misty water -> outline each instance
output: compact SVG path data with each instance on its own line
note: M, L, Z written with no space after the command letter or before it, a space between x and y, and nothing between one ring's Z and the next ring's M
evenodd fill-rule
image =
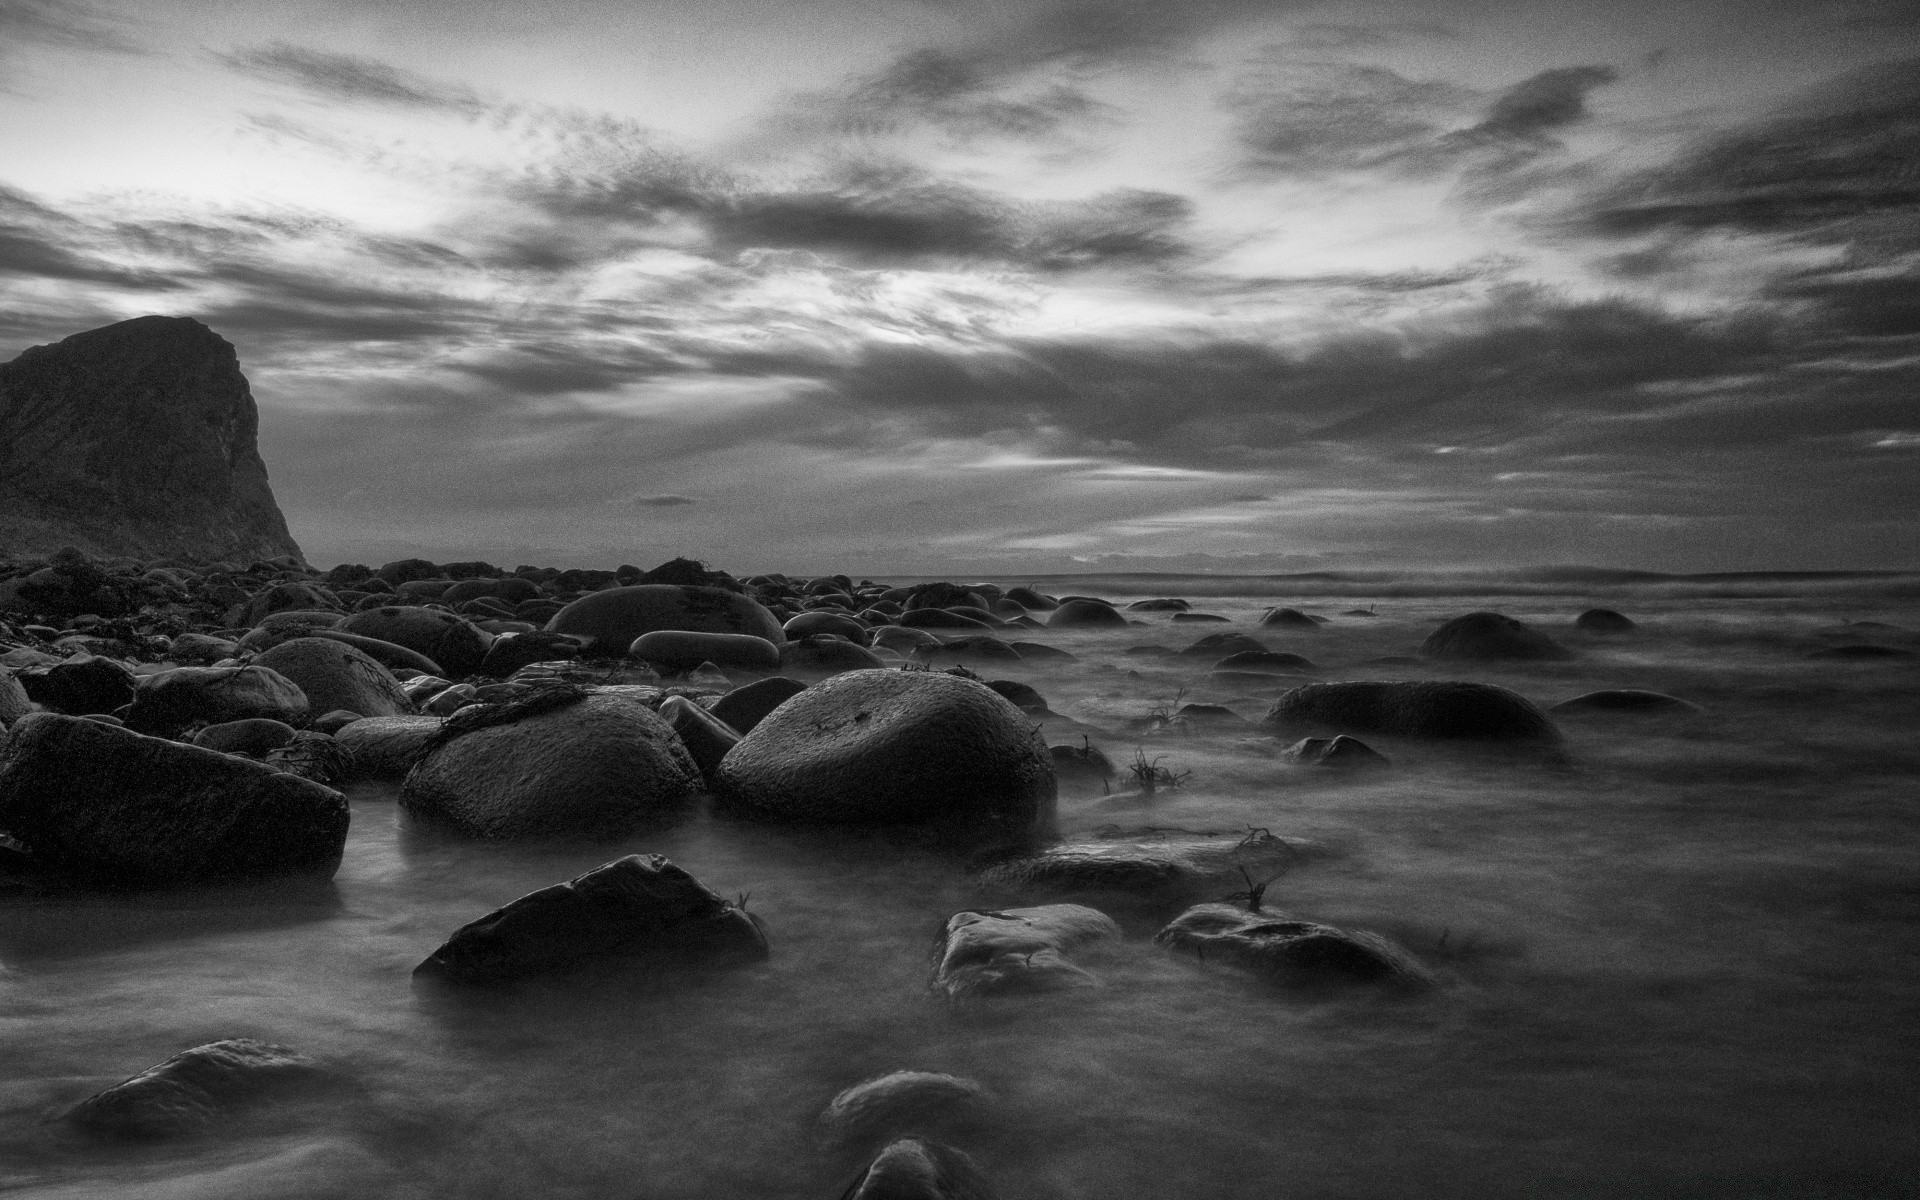
M1128 630L1031 634L1080 658L982 673L1028 681L1118 761L1140 751L1189 776L1145 801L1063 788L1060 824L1071 838L1153 826L1234 835L1256 826L1318 844L1266 890L1266 906L1398 939L1445 981L1427 995L1292 991L1152 944L1177 907L1111 906L1127 941L1084 962L1105 984L1097 990L951 1005L928 994L931 947L953 911L1022 902L970 875L966 860L861 831L775 828L711 815L614 846L484 844L409 825L387 784L356 787L347 855L331 885L285 884L212 892L0 900L0 1190L34 1198L835 1197L874 1147L830 1145L814 1119L841 1088L897 1068L953 1072L986 1084L996 1103L970 1123L942 1130L1011 1198L1539 1196L1868 1197L1913 1195L1920 1172L1920 853L1920 668L1911 660L1809 660L1817 648L1857 641L1920 648L1914 593L1814 582L1723 588L1538 588L1525 595L1416 595L1406 588L1204 596L1218 581L1163 579L1042 584L1111 596L1184 595L1233 624L1173 624L1163 612ZM1654 688L1704 706L1700 719L1568 718L1567 765L1458 756L1415 742L1367 737L1395 766L1365 778L1287 765L1259 730L1127 729L1168 702L1218 702L1257 720L1271 697L1205 686L1206 661L1124 653L1234 629L1314 660L1322 678L1460 678L1502 683L1545 705L1602 687ZM748 893L774 944L768 962L713 972L605 971L465 997L415 991L409 971L453 929L518 896L630 852L663 853L721 894ZM44 1121L46 1115L192 1045L239 1035L289 1045L327 1063L342 1086L185 1141L109 1146ZM1506 667L1353 664L1413 652L1438 621L1489 608L1533 622L1581 652L1577 660ZM1578 635L1572 617L1597 602L1626 611L1642 629L1618 639ZM1256 628L1260 611L1279 602L1332 618L1320 632Z

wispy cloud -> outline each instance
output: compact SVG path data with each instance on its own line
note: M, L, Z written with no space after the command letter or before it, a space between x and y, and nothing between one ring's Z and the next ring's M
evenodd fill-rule
M447 112L468 118L480 116L497 105L466 85L439 81L371 57L329 52L283 43L213 53L216 60L241 74L298 90L323 101Z

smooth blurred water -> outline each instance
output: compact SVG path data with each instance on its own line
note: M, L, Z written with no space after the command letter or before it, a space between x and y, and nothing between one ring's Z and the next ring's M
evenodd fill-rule
M1170 911L1120 910L1128 941L1086 963L1106 984L1098 991L949 1008L926 992L930 948L949 913L1010 900L971 879L963 861L853 830L781 830L708 816L617 846L536 846L466 843L401 821L389 786L356 789L348 854L331 887L276 885L214 893L0 902L0 1190L33 1197L593 1197L834 1197L863 1159L816 1136L813 1119L840 1088L895 1068L949 1071L980 1079L998 1098L993 1114L954 1135L1009 1198L1526 1196L1869 1197L1914 1195L1920 1172L1920 852L1920 667L1806 659L1841 619L1920 627L1913 602L1866 596L1682 597L1614 592L1606 600L1643 624L1638 636L1598 640L1570 630L1583 597L1310 597L1297 606L1334 617L1320 633L1255 629L1264 600L1242 595L1201 601L1233 625L1174 624L1157 612L1139 629L1033 636L1079 654L1074 665L989 672L1032 682L1060 713L1112 729L1180 696L1258 717L1266 701L1205 688L1205 662L1125 655L1235 629L1315 660L1325 678L1468 678L1503 683L1546 705L1598 687L1653 687L1702 704L1704 720L1568 720L1571 767L1463 760L1429 745L1368 737L1396 766L1365 780L1288 767L1256 730L1095 736L1117 761L1139 749L1192 776L1142 805L1078 791L1062 794L1065 829L1152 825L1224 831L1259 826L1327 846L1267 889L1267 905L1396 937L1448 980L1438 995L1297 994L1166 953L1149 940ZM775 945L766 964L717 972L590 974L464 1000L414 991L409 970L454 928L517 896L633 851L664 853L722 894L749 893ZM187 1047L235 1035L285 1043L324 1061L349 1082L344 1091L185 1142L115 1148L41 1122L44 1115ZM1506 669L1353 666L1375 656L1411 653L1439 620L1482 606L1533 621L1583 652L1579 660ZM1337 615L1372 603L1375 619Z

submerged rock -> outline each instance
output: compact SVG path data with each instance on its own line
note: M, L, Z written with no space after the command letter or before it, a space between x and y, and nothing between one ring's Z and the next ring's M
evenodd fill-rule
M847 1088L834 1098L818 1120L827 1134L841 1141L854 1141L912 1132L932 1123L979 1107L987 1097L986 1089L977 1082L947 1074L918 1071L896 1071Z
M780 675L734 688L716 700L709 711L743 736L781 704L806 689L806 684Z
M711 779L723 758L740 739L741 735L708 710L681 696L669 696L661 704L657 714L669 724L685 746L705 778Z
M804 679L820 679L847 672L876 670L887 666L884 661L864 646L830 634L811 634L783 643L778 649L778 668L783 675Z
M1018 708L979 682L929 671L866 670L837 675L792 697L755 726L725 758L718 773L717 789L732 802L768 815L788 819L836 822L984 821L1016 836L1043 827L1052 820L1056 787L1047 749Z
M483 838L618 838L632 834L663 815L682 810L701 787L700 771L674 731L645 702L612 693L562 695L552 688L551 696L469 708L448 722L405 779L399 803L408 812Z
M969 1155L938 1143L919 1139L902 1139L887 1146L844 1191L839 1200L993 1200L995 1194Z
M1285 981L1299 983L1362 983L1414 988L1432 986L1434 977L1416 958L1388 939L1372 933L1347 931L1273 910L1252 911L1223 903L1208 903L1189 908L1154 937L1157 943L1193 953L1210 962L1222 962Z
M1645 715L1697 715L1706 711L1691 702L1659 692L1639 689L1607 689L1587 693L1553 705L1546 711L1559 716L1605 713Z
M26 847L35 860L103 888L132 889L181 886L309 872L333 873L342 853L349 821L348 805L338 792L260 763L79 718L37 712L22 718L10 731L0 762L0 828Z
M1338 735L1332 738L1305 738L1286 748L1281 754L1284 758L1298 765L1351 770L1377 769L1391 765L1388 759L1358 739L1345 735Z
M1637 624L1623 614L1608 608L1594 608L1582 612L1575 620L1576 628L1589 633L1608 634L1623 634L1632 632L1638 628Z
M1320 625L1314 618L1294 608L1282 607L1266 613L1260 621L1261 626L1267 628L1284 628L1300 630L1319 631Z
M1547 661L1572 658L1572 652L1538 629L1505 615L1491 612L1474 612L1449 620L1423 642L1419 653L1430 659L1476 661L1517 660Z
M81 1102L65 1112L60 1119L94 1133L133 1138L154 1138L194 1134L251 1104L323 1077L322 1069L311 1059L288 1048L250 1039L225 1039L189 1049Z
M1124 615L1110 605L1091 599L1069 599L1051 611L1044 624L1051 628L1087 628L1126 627L1127 621Z
M769 948L763 923L743 908L714 894L681 868L659 855L628 855L562 883L530 893L461 928L415 969L415 975L473 984L495 983L571 970L599 959L648 958L663 962L728 965L765 959Z
M1122 935L1117 923L1100 911L1072 903L984 912L966 911L955 914L947 923L945 948L931 983L935 991L950 999L1047 991L1098 986L1094 976L1066 959L1068 952Z
M1489 684L1446 681L1345 681L1304 685L1283 693L1266 715L1265 722L1284 732L1318 727L1341 732L1468 740L1558 743L1561 735L1550 719L1532 702L1508 689Z
M192 736L191 744L225 753L260 757L291 742L297 730L283 722L260 717L203 727Z
M1034 854L999 862L982 872L983 881L1017 891L1046 891L1058 894L1113 893L1151 901L1163 901L1193 896L1228 885L1241 885L1248 879L1267 880L1318 848L1304 841L1279 837L1261 828L1238 838L1137 839L1123 836L1108 840L1067 843Z

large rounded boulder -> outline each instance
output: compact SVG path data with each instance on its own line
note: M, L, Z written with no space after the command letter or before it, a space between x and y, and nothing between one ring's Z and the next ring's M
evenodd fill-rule
M271 669L296 684L306 697L311 714L347 710L365 717L411 714L413 706L389 670L355 646L334 640L314 637L288 640L258 656L253 665Z
M642 635L629 646L628 655L671 672L688 671L708 662L724 668L764 671L777 670L781 664L782 647L756 635L662 630Z
M719 587L664 584L642 584L594 592L572 602L551 617L546 627L549 632L569 634L584 639L589 654L610 657L623 655L640 636L660 630L754 635L777 645L785 640L778 618L752 598Z
M1556 744L1562 736L1547 715L1526 698L1506 688L1483 683L1451 681L1346 681L1308 684L1283 693L1265 716L1266 722L1280 731L1306 733L1320 732Z
M1072 599L1061 604L1051 612L1046 621L1047 627L1062 628L1084 628L1125 627L1128 623L1126 617L1110 605L1089 599Z
M465 618L444 610L415 606L389 605L354 613L336 627L340 631L404 647L433 661L455 678L478 672L493 638Z
M181 667L140 677L125 717L125 726L141 733L170 737L196 724L216 724L252 718L274 719L296 726L304 725L313 711L299 686L269 667L250 665L227 667Z
M408 812L478 837L501 839L532 838L612 839L627 836L684 807L701 788L700 770L672 728L639 699L613 693L587 693L563 685L521 700L462 709L413 767L402 786L399 803Z
M927 671L859 670L835 676L793 696L763 719L721 762L716 789L733 803L779 818L823 822L985 822L1019 836L1050 825L1057 789L1047 747L1017 707L978 681Z
M1572 658L1572 653L1545 633L1516 619L1492 612L1474 612L1449 620L1423 642L1420 653L1430 659L1465 661L1544 661Z

